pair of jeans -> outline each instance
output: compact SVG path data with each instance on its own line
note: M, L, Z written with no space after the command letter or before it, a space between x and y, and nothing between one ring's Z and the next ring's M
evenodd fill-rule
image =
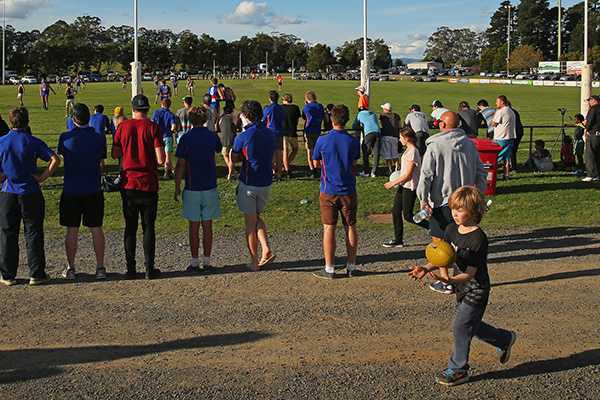
M455 372L463 372L468 371L469 367L468 363L471 341L474 336L478 339L495 347L504 348L510 343L511 337L510 331L502 329L496 328L482 321L486 308L484 307L479 308L473 307L463 302L457 303L457 313L453 325L452 330L454 341L454 350L448 362L448 368Z
M155 255L155 223L157 215L158 196L158 192L144 191L128 189L122 189L121 193L125 223L124 243L127 271L131 272L135 272L136 266L136 261L135 257L136 249L136 236L138 225L138 218L141 217L143 236L143 246L145 258L145 266L147 271L154 269Z
M363 141L362 147L363 155L363 172L367 174L371 173L375 175L379 163L380 151L380 133L372 132L365 135ZM372 150L373 156L373 165L370 172L369 169L369 157Z
M585 164L587 172L587 177L596 178L600 178L600 135L596 135L593 131L587 138L584 156L585 156Z
M45 259L43 226L45 214L45 200L41 191L29 194L17 194L2 192L0 196L0 225L2 234L0 260L0 271L4 279L15 279L17 272L19 260L19 233L22 220L23 221L29 271L30 278L44 278L46 275L45 271L46 263Z
M416 191L411 190L400 186L397 191L394 200L392 213L395 238L395 243L403 243L403 219L410 223L415 223L413 219L414 205L416 198ZM425 219L416 225L421 227L429 230L429 221Z

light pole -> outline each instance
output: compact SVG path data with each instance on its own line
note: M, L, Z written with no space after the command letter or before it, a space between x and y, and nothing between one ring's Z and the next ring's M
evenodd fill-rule
M507 56L506 60L507 64L507 79L510 71L510 43L511 23L511 11L512 5L508 4L510 5L507 5L508 13L508 17L507 34L508 38L507 43Z
M562 6L561 4L562 0L558 0L558 46L557 61L560 61L561 54L562 40Z
M6 0L3 0L3 21L2 42L2 84L5 85L6 74L5 65L5 58L6 60L5 53L5 39L6 21L5 16L6 12Z
M586 115L589 109L589 104L587 100L592 94L592 66L588 62L588 9L589 7L588 0L585 0L584 11L584 65L582 66L581 83L580 108L581 114Z
M137 95L142 93L141 82L141 64L138 59L138 0L134 0L134 60L131 64L132 85L132 98Z
M370 99L370 71L368 58L367 51L367 0L363 0L364 15L363 16L364 21L363 22L364 30L363 35L364 43L363 56L363 60L361 60L361 84L365 89L365 95Z

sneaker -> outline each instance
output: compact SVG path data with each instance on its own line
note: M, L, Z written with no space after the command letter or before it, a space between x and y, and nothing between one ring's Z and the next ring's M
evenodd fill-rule
M454 372L452 369L448 369L437 375L436 380L437 383L447 386L453 386L461 384L467 382L469 379L468 372Z
M326 279L333 279L336 277L335 273L328 273L324 268L318 271L314 272L313 271L313 276Z
M29 284L32 285L41 285L46 283L50 281L50 276L47 274L45 274L45 276L41 278L30 278L30 280Z
M369 174L364 172L360 172L359 175L359 176L363 177L367 177L371 176Z
M315 174L314 170L310 170L308 176L308 177L312 179L315 178Z
M161 272L160 269L154 268L147 270L145 276L146 279L154 279L160 276Z
M352 278L357 277L362 275L362 271L358 270L359 269L356 269L352 270L347 270L347 274L348 278Z
M190 273L197 274L201 272L201 270L199 266L197 266L189 265L186 269L186 271Z
M595 179L594 178L588 177L584 178L583 177L582 182L591 182Z
M370 176L372 178L376 178L376 174L375 173L371 173Z
M499 348L497 348L497 355L498 361L502 364L504 364L508 362L510 358L511 354L511 349L514 344L516 340L516 332L512 331L509 333L511 334L511 338L509 343L507 347L503 349Z
M503 181L507 181L509 180L509 176L507 175L503 175L502 178Z
M4 285L9 286L16 285L17 283L16 279L5 279L4 277L0 277L0 283Z
M437 281L429 285L429 288L434 291L439 293L446 294L450 294L454 293L454 286L452 285L448 285L444 284L440 281Z
M126 278L129 279L136 279L137 277L137 273L135 269L131 270L128 269L125 274Z
M383 244L383 247L390 248L400 248L404 247L403 243L401 242L397 242L394 240L392 240Z
M96 279L99 280L105 280L107 275L106 273L106 269L104 268L97 268L95 274Z
M203 265L202 270L202 271L207 273L211 273L215 271L215 267L214 267L210 265Z
M75 271L76 270L67 268L62 273L62 277L68 280L75 280L76 278Z

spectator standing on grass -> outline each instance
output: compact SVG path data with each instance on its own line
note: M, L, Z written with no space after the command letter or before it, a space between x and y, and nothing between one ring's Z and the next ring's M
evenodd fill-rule
M2 181L2 191L0 197L0 227L1 231L0 254L0 283L8 286L16 284L16 276L19 263L19 234L21 223L23 223L27 250L27 260L29 268L29 285L39 285L47 282L51 279L45 271L46 263L44 248L44 231L45 201L39 185L55 172L60 163L60 159L44 142L28 133L29 115L26 108L18 106L9 111L9 121L12 129L7 135L0 137L0 181ZM36 162L37 158L50 163L42 174L37 174L37 166Z
M191 124L188 118L188 112L191 107L193 102L193 98L189 96L185 96L183 100L184 107L177 110L175 114L177 122L177 131L179 134L177 140L178 143L182 134L187 133L191 128Z
M577 161L577 169L572 173L575 175L582 175L584 172L584 163L583 159L585 142L584 143L585 125L584 126L585 117L581 114L577 114L573 117L574 119L574 125L567 125L575 128L574 132L573 151L576 157Z
M284 113L283 127L284 131L283 159L284 170L286 179L290 179L292 176L291 164L295 158L298 152L298 133L297 135L298 124L301 114L299 107L293 103L293 96L289 93L285 93L282 98ZM291 153L288 153L288 145L291 149Z
M442 103L438 100L434 100L431 105L432 111L430 116L429 127L432 128L439 128L439 121L441 117L445 112L449 111L451 111L446 108L443 107Z
M78 103L73 106L72 117L76 128L60 135L57 152L64 158L64 183L59 205L60 225L65 226L67 230L65 238L65 248L68 266L61 275L68 280L76 279L75 259L78 245L78 235L81 223L90 228L97 266L95 275L98 280L106 279L106 271L104 265L105 239L102 228L104 213L104 197L101 185L100 176L103 161L107 156L107 148L104 133L98 134L95 128L89 125L90 117L90 112L86 104Z
M222 155L226 165L228 166L228 173L227 180L237 180L238 176L235 166L230 157L230 153L237 134L237 119L233 114L233 109L230 104L226 104L223 109L224 112L219 121L219 129L221 133L222 146Z
M104 110L104 106L100 104L95 106L94 110L94 114L89 117L89 126L93 128L97 133L103 136L111 133L111 125L108 117L103 114Z
M163 139L166 158L164 165L164 180L169 179L169 174L173 172L174 170L171 157L174 147L174 143L173 132L175 132L177 128L177 123L175 115L170 111L171 101L170 97L161 101L162 108L154 112L152 117L152 121L156 122L161 128Z
M467 137L463 130L458 129L459 118L454 112L448 111L442 115L439 121L440 133L432 136L427 140L427 151L423 158L419 181L417 188L417 196L420 202L422 210L426 209L429 213L429 232L433 240L443 240L446 227L453 222L452 212L448 204L449 197L455 190L465 185L474 186L484 195L487 185L487 175L474 142ZM430 289L447 294L453 293L454 288L450 285L446 285L438 281L430 285Z
M489 103L484 99L480 99L477 104L479 117L480 127L483 128L487 128L487 132L486 137L492 139L493 137L494 125L493 127L492 122L495 112L495 110L489 106Z
M111 128L113 139L114 141L114 136L118 127L123 121L127 120L127 119L124 115L124 111L122 107L116 107L114 110L114 115L111 121Z
M600 96L596 95L592 95L588 100L590 107L586 118L585 131L585 136L586 140L585 147L585 163L587 174L586 178L581 179L584 182L598 181L600 177Z
M377 116L373 111L362 108L360 108L352 127L354 129L360 129L362 126L363 138L362 144L363 160L363 170L359 176L375 178L376 176L376 171L379 163L380 151L381 132ZM373 158L373 166L369 169L369 159L372 152Z
M369 110L369 99L365 93L366 89L362 86L359 86L355 88L355 89L359 97L358 99L358 103L357 107L359 110L362 106L364 109Z
M203 272L210 272L212 265L210 260L213 241L213 225L212 221L220 216L219 195L217 187L215 156L222 148L221 141L216 133L203 126L206 121L206 109L201 106L194 106L188 112L188 116L193 128L182 137L178 145L176 155L178 159L175 174L175 187L174 200L178 202L178 196L182 195L182 217L189 221L189 240L191 255L191 264L187 267L187 271L193 273L200 273L199 248L200 243L199 230L201 225L203 232ZM182 193L180 184L182 178L185 178L185 184Z
M345 127L349 120L349 109L343 105L337 105L332 110L332 118L334 129L318 139L315 146L313 158L322 162L322 169L319 199L322 221L324 227L323 242L325 262L325 268L312 274L318 278L333 279L337 277L334 270L335 262L336 239L335 235L339 213L345 230L347 257L346 269L348 277L357 276L356 263L356 258L358 242L356 223L358 201L356 189L356 178L354 172L354 168L360 156L360 145L359 140L348 132Z
M270 104L264 108L264 112L262 121L265 122L267 127L275 134L276 142L276 148L273 163L274 161L274 167L276 178L279 183L282 179L282 170L283 156L282 156L284 137L283 125L284 115L284 108L278 103L279 95L277 91L273 90L269 92L269 98Z
M333 109L334 105L335 104L329 103L324 107L323 129L324 132L328 132L333 129L333 124L331 118L331 110Z
M312 91L307 91L305 94L305 105L302 111L302 117L305 121L304 131L309 169L309 178L315 178L316 174L315 171L319 166L319 162L313 159L314 146L321 133L322 121L324 117L324 110L322 105L317 102L316 94Z
M392 172L400 169L398 151L399 133L401 126L401 117L392 111L392 106L390 103L386 103L380 107L384 110L383 111L379 118L381 125L381 152L382 158L386 161L388 168L386 175L390 176Z
M404 122L404 127L410 127L415 133L416 138L415 145L418 150L422 159L424 155L426 150L426 142L429 137L430 132L426 114L422 112L420 106L416 104L413 104L410 109L410 111L407 115Z
M218 120L217 117L217 113L216 109L211 106L212 99L208 93L203 96L203 106L207 112L207 120L204 126L209 128L211 130L216 132L218 130L217 127Z
M465 101L459 103L457 114L460 120L460 126L459 128L463 130L469 138L477 138L478 135L479 119L478 115L476 111L471 109L469 103Z
M236 194L238 209L244 213L246 238L252 262L245 267L252 271L259 271L261 267L274 262L275 256L269 246L266 226L261 214L265 211L267 202L271 191L272 179L272 164L276 142L274 133L262 122L263 111L259 102L251 100L242 104L241 115L249 123L245 126L245 130L236 137L231 154L231 160L235 163L242 162ZM259 261L258 254L258 245L260 241L262 256Z
M513 143L511 158L511 171L516 171L517 161L517 154L518 148L522 139L524 135L524 127L521 120L519 112L513 108L511 103L509 100L507 103L512 110L515 115L515 139Z
M516 136L516 117L513 111L508 105L508 101L505 95L499 95L496 100L497 109L492 121L492 125L494 128L494 139L502 148L498 156L498 164L500 164L503 160L505 164L505 170L502 179L506 181L509 176L511 158L512 154L512 150Z
M160 274L160 270L155 267L155 222L157 214L159 182L157 164L165 164L165 156L163 136L159 125L147 118L150 107L149 99L143 95L136 95L132 100L132 118L121 122L115 135L111 155L114 160L122 156L122 170L120 178L121 193L125 223L124 245L127 268L126 276L130 279L136 279L136 236L139 216L142 220L143 238L143 246L145 258L146 279L157 278Z

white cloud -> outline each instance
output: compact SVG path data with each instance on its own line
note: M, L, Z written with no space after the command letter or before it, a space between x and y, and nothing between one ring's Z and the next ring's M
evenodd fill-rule
M14 19L25 19L34 12L44 8L48 8L50 4L50 0L3 0L6 1L6 17Z
M406 43L395 42L389 45L390 51L393 58L421 58L426 48L428 36L422 33L408 33L407 36L408 42Z
M407 38L410 40L425 40L429 37L425 34L423 33L410 33L412 34L407 34Z
M242 1L236 8L234 12L222 15L220 19L225 19L227 23L231 24L252 25L259 27L282 25L292 25L305 23L299 18L295 18L276 14L273 10L268 7L266 2L260 3L256 3L252 1Z

